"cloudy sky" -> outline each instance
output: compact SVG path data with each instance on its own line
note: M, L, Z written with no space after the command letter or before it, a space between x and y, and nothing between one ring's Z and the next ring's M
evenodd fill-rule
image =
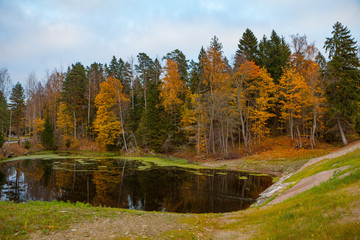
M127 61L141 52L146 52L151 58L160 57L173 50L178 48L190 59L196 59L201 46L207 47L215 34L224 46L224 53L230 60L237 49L238 42L246 28L251 29L259 40L264 35L269 36L273 28L289 42L292 34L306 35L309 42L313 42L321 50L326 37L330 37L333 25L337 20L348 27L356 41L360 44L360 0L304 0L300 1L282 0L220 0L136 0L0 0L0 68L8 68L13 84L17 82L25 83L29 73L35 72L40 80L47 70L51 71L55 68L66 68L73 63L79 61L86 66L94 62L108 63L114 55Z

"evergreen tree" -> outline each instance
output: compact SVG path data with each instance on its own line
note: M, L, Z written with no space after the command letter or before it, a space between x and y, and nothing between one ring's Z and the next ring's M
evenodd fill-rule
M124 87L125 94L129 94L130 90L130 86L132 75L131 66L128 62L124 62L120 57L118 61L114 55L109 65L110 66L106 68L107 75L120 80L120 81Z
M87 121L88 133L92 133L91 131L93 122L96 116L96 108L94 103L96 95L100 92L100 84L105 81L105 79L103 65L99 63L94 62L94 63L89 66L91 67L87 67L86 71L87 79L88 84L86 93L87 107Z
M137 56L138 60L138 65L134 65L136 70L139 74L139 78L141 82L143 89L144 102L144 106L145 112L147 109L147 94L149 86L151 82L151 81L155 81L154 77L155 68L155 64L152 60L147 54L143 53L139 53Z
M63 83L62 101L64 101L69 108L73 115L74 127L74 137L77 138L77 123L80 123L80 119L85 119L84 115L84 111L86 103L85 101L86 97L85 97L87 82L84 66L78 61L74 66L74 64L69 68L65 79Z
M4 143L5 143L5 138L4 133L1 129L0 131L0 147L1 149Z
M133 73L132 68L130 63L126 62L125 62L123 66L122 73L122 78L120 79L123 85L125 94L128 96L130 95L131 87L131 83L133 79Z
M105 70L107 70L108 76L110 76L117 79L121 79L121 73L123 65L123 62L121 58L120 57L119 62L114 55L112 59L110 62L109 67Z
M19 137L21 133L21 127L24 121L25 100L24 90L21 84L18 82L14 87L11 94L10 99L10 107L12 114L12 123L13 123L17 133Z
M143 96L142 87L139 78L135 78L135 79L132 86L133 94L132 100L132 104L130 108L129 119L128 121L131 132L134 133L138 130L139 124L144 108L144 100Z
M339 22L338 22L333 26L332 37L327 38L324 47L327 52L329 52L329 58L330 60L327 65L327 74L329 78L326 91L328 100L330 107L330 113L336 121L344 145L348 144L345 134L344 124L346 123L350 124L351 128L354 126L354 121L359 115L359 107L358 103L360 100L360 73L359 69L360 65L358 55L357 42L352 38L349 30Z
M44 129L42 132L41 136L41 140L42 144L46 150L55 150L56 148L55 142L54 139L53 126L52 128L51 122L49 117L47 117L44 124Z
M321 54L320 50L315 58L315 61L319 66L321 70L321 72L324 72L326 69L326 63L327 65L325 57Z
M250 29L246 29L241 38L238 45L238 50L236 51L235 60L235 67L236 67L241 64L244 60L253 61L254 61L256 65L259 65L259 56L258 43L257 39L254 34Z
M170 59L177 63L178 67L178 71L180 75L181 80L188 84L188 70L189 68L188 61L183 53L178 49L175 50L167 54L163 59Z
M164 124L165 117L163 108L160 103L159 94L159 86L160 82L161 66L158 59L153 60L144 53L140 53L137 55L139 64L134 66L139 75L141 81L143 90L143 101L144 105L143 110L141 115L141 119L137 131L137 137L140 141L140 143L143 147L147 147L156 151L161 151L164 149L162 147L166 137L166 127Z
M283 68L287 65L291 52L283 37L279 37L273 29L269 40L264 36L262 40L260 41L259 46L259 65L266 68L271 75L271 76L275 81L277 83L283 72Z
M163 107L160 102L158 85L151 83L149 87L148 108L146 112L144 112L145 116L145 119L147 119L147 127L148 135L147 133L148 140L147 138L148 147L156 151L156 152L160 152L164 151L163 144L165 143L167 135L167 123L165 123L165 112Z
M5 97L2 91L0 91L0 131L3 130L4 130L8 127L9 119L9 114L7 102Z

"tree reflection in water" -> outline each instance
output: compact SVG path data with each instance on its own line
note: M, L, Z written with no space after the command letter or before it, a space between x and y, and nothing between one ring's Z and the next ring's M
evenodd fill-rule
M95 206L105 206L153 211L184 212L200 213L207 212L228 212L247 208L257 198L259 194L272 184L272 179L268 176L257 176L246 172L209 169L202 169L198 170L173 167L144 167L141 162L115 159L102 159L96 160L92 159L66 159L60 160L22 160L3 163L0 166L0 192L2 201L8 200L19 202L25 202L31 200L50 201L54 200L74 202L78 201L91 203Z

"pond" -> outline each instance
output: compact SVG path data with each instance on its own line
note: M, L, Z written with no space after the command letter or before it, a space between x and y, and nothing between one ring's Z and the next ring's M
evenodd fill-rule
M0 191L1 201L27 202L31 200L47 201L51 200L89 203L95 206L104 206L151 211L158 211L188 213L229 212L248 208L263 191L272 184L271 176L258 175L241 171L231 171L215 169L193 169L167 166L162 167L133 160L102 158L104 159L79 159L65 158L63 159L33 159L17 160L0 163Z

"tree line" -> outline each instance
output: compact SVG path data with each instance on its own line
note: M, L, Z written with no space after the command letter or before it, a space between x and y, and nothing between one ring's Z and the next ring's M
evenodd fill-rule
M326 39L324 48L328 56L328 61L313 44L308 43L306 36L293 35L290 45L273 30L269 38L265 36L259 41L250 29L246 29L240 40L232 64L223 54L222 45L216 35L212 38L209 46L200 50L197 61L189 61L181 51L177 49L169 53L161 59L152 59L145 53L139 53L136 60L126 61L113 56L109 64L94 63L86 67L78 62L69 66L66 72L57 70L47 74L45 83L40 82L34 74L30 74L24 87L19 82L12 88L11 95L5 89L10 76L4 68L0 73L0 126L4 135L9 136L13 133L19 136L25 135L35 144L40 143L47 149L74 145L78 139L87 139L95 141L110 150L134 151L144 149L160 152L180 151L185 149L195 151L197 155L207 154L217 156L228 157L235 151L242 149L249 153L265 138L273 136L288 135L298 148L306 147L315 148L318 140L335 141L342 141L345 145L360 132L360 77L359 50L347 27L338 22L333 27L332 36ZM10 95L8 103L6 95Z

